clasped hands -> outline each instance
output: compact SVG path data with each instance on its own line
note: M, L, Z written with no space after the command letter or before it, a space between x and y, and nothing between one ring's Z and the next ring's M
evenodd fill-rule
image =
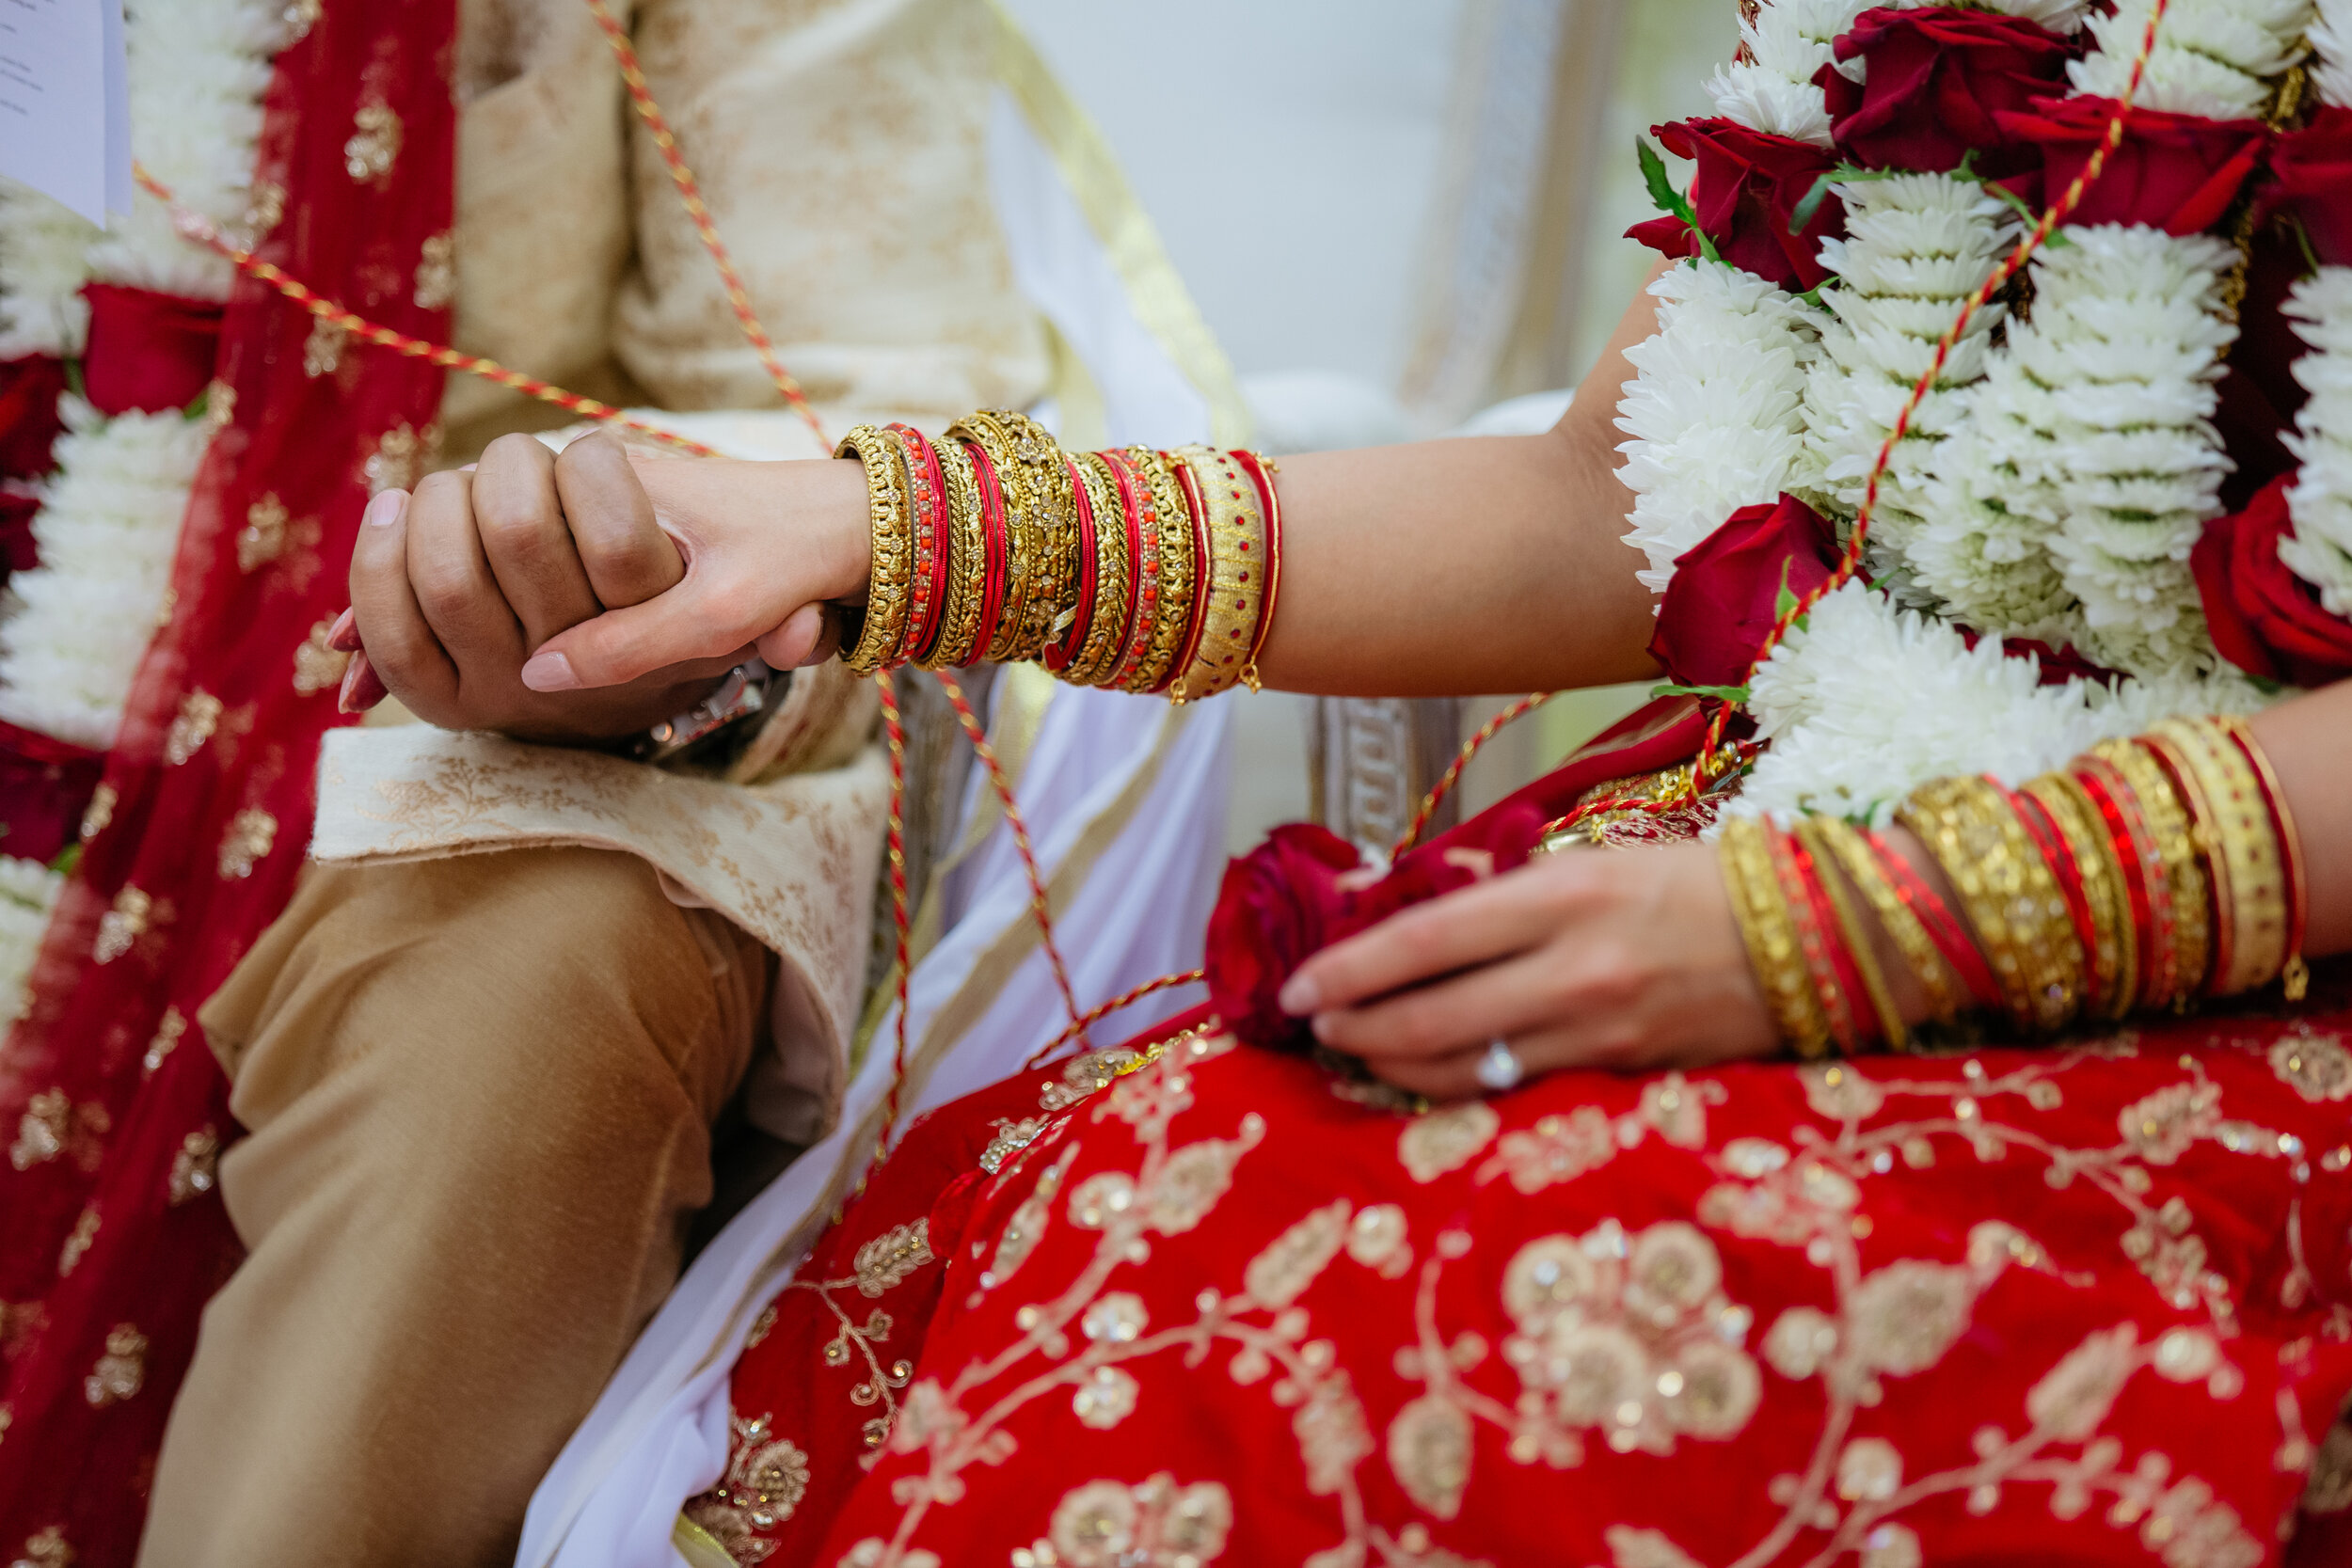
M696 704L730 668L755 651L774 668L796 668L831 656L839 635L832 606L862 597L869 563L864 481L854 462L750 463L649 456L596 434L554 453L528 436L494 441L473 471L441 473L372 501L350 573L357 637L381 684L420 718L447 729L487 729L535 741L591 745L634 735ZM1382 1080L1439 1101L1478 1094L1477 1060L1492 1039L1506 1039L1531 1074L1575 1067L1632 1070L1765 1054L1774 1043L1710 850L1698 845L1550 856L1406 911L1309 959L1281 996L1328 1047L1359 1057Z

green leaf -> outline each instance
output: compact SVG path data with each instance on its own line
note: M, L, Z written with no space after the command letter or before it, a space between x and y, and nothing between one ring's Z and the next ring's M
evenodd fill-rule
M2313 246L2306 227L2298 216L2291 214L2285 215L2284 221L2293 233L2298 244L2308 268L2306 277L2315 276L2322 265Z
M1813 220L1830 192L1836 171L1831 169L1819 176L1811 188L1791 211L1788 231L1792 236L1801 235Z
M83 853L83 845L78 842L67 844L50 863L50 869L63 876L72 877Z
M86 396L86 388L81 360L77 357L67 357L61 362L67 388L76 397Z
M183 420L188 422L195 422L203 419L207 415L212 388L209 383L183 410Z
M1670 696L1693 696L1720 701L1735 705L1744 705L1749 700L1750 690L1747 686L1689 686L1672 683L1662 683L1650 689L1649 696L1653 699Z
M1654 204L1661 211L1679 219L1694 235L1703 257L1710 262L1723 265L1723 259L1713 240L1698 224L1693 206L1686 196L1673 187L1662 160L1645 139L1637 137L1637 153L1645 182Z

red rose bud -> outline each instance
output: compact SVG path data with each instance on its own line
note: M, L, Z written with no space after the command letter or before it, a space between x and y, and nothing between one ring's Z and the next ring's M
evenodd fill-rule
M58 398L67 386L63 362L53 356L33 355L0 362L0 479L33 479L46 474L53 467L52 445L62 428L58 414Z
M1828 578L1839 556L1834 527L1804 502L1785 494L1776 503L1753 505L1735 512L1719 529L1679 557L1660 608L1650 650L1677 684L1695 688L1744 685L1767 637L1777 621L1783 589L1801 598Z
M2330 265L2352 265L2352 108L2330 105L2321 108L2306 127L2280 136L2270 151L2270 178L2258 198L2258 215L2265 220L2282 212L2298 221L2319 263Z
M2001 112L2024 110L2060 84L2066 64L2078 52L2071 42L2023 18L1954 8L1902 10L1881 8L1865 12L1836 44L1836 61L1862 60L1867 71L1859 84L1832 64L1814 78L1824 91L1837 151L1847 162L1867 167L1938 173L1957 168L1972 150L1978 154L1974 170L1989 177L2015 176L2039 165L2039 148L2007 135L1998 121Z
M2279 542L2295 534L2285 495L2295 477L2287 474L2266 485L2244 511L2208 522L2190 560L2213 640L2224 657L2251 675L2311 688L2352 675L2352 623L2328 612L2313 587L2279 559Z
M160 412L184 408L205 390L214 377L225 309L222 304L123 286L93 282L84 287L91 312L84 360L85 392L92 406L110 417L131 410Z
M2122 140L2067 222L2075 225L2148 225L2178 236L2201 232L2217 224L2260 163L2273 135L2260 120L2222 121L2142 108L2131 113ZM2044 162L2044 198L2054 203L2068 190L2106 138L2116 103L2101 98L2040 99L2029 112L2000 112L1995 116L2008 137L2039 146Z
M1697 164L1690 198L1698 223L1725 261L1797 293L1810 290L1830 275L1818 260L1820 241L1844 232L1844 210L1835 196L1820 201L1799 233L1791 233L1792 215L1836 162L1829 150L1786 137L1758 133L1726 119L1713 118L1657 126L1652 132L1670 152ZM1674 259L1702 254L1695 236L1679 218L1669 215L1633 227L1627 235Z

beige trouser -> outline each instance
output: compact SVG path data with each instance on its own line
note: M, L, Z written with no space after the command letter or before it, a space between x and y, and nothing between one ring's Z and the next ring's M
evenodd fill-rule
M193 1366L169 1419L140 1568L488 1565L511 1560L531 1491L675 1277L686 1224L711 1196L710 1126L743 1074L766 1003L767 954L719 915L673 906L645 863L619 853L535 848L363 869L311 866L290 907L199 1016L233 1083L231 1108L250 1133L221 1160L221 1189L249 1257L206 1310Z

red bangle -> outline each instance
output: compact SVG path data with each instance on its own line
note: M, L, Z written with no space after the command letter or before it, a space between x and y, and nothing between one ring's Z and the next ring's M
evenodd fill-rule
M1114 678L1104 685L1122 689L1136 670L1148 656L1154 627L1158 585L1158 517L1151 490L1123 451L1106 451L1101 453L1119 478L1129 522L1135 584L1124 647Z
M2303 967L2302 956L2308 923L2308 887L2299 836L2282 798L2282 789L2265 754L2241 721L2225 726L2255 774L2279 844L2287 914L2285 971L2289 1001L2301 1000L2296 973Z
M1840 1051L1851 1055L1860 1045L1851 999L1862 991L1858 972L1850 983L1844 971L1851 966L1836 933L1837 928L1809 854L1794 835L1768 827L1768 841L1784 895L1794 916L1805 962L1825 1016L1831 1037Z
M1980 1006L2001 1006L2004 996L1986 960L1951 911L1920 876L1905 857L1878 833L1866 828L1861 832L1899 899L1910 909L1949 967L1958 974L1964 989Z
M905 643L907 660L918 664L933 653L944 628L949 562L945 478L933 448L920 431L900 422L884 427L898 436L914 506L914 571L909 627Z
M2080 868L2065 837L2042 801L2027 793L2003 791L2028 836L2057 879L2083 956L2084 1012L2099 1011L2108 1000L2100 990L2096 964L2097 934Z
M1008 586L1008 537L1002 493L992 463L977 442L960 438L972 465L981 502L984 548L984 584L978 637L973 651L976 661L984 657L994 641Z
M2167 1002L2180 993L2170 879L2127 778L2103 758L2088 754L2074 763L2074 776L2100 812L2117 846L2120 862L2124 865L2139 948L2140 998Z
M1169 672L1152 691L1163 691L1179 683L1197 658L1212 591L1211 563L1213 546L1208 525L1208 507L1199 489L1198 478L1189 463L1161 454L1173 471L1184 499L1194 537L1195 585L1185 634Z
M1232 454L1249 474L1260 494L1266 522L1266 557L1262 568L1264 578L1258 624L1245 661L1243 678L1254 690L1259 687L1258 659L1271 630L1279 586L1282 542L1279 496L1263 460L1256 452L1239 449Z
M1069 632L1043 651L1044 667L1057 673L1063 672L1086 641L1091 629L1098 581L1099 554L1091 498L1075 461L1065 455L1062 461L1068 472L1073 499L1079 545L1078 591Z

